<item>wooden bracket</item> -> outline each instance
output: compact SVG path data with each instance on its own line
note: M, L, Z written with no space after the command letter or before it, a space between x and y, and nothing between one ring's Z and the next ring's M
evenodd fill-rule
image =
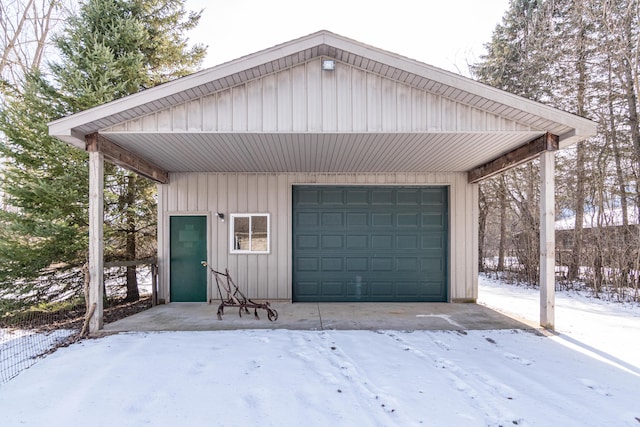
M86 150L90 152L102 152L105 158L111 162L137 173L140 175L162 184L167 184L169 180L168 172L153 163L130 151L114 143L102 135L96 132L85 136L86 146Z
M559 148L559 136L549 133L545 134L483 165L477 167L468 172L468 183L477 183L535 158L541 153L545 151L557 151Z

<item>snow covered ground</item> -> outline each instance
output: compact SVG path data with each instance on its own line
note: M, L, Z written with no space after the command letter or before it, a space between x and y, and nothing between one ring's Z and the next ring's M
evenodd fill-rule
M640 426L638 395L640 388L640 309L600 303L559 294L557 308L558 335L545 335L521 331L412 332L392 331L308 331L262 330L122 334L95 340L86 340L54 352L0 388L0 424L35 426L103 425L132 426L301 426ZM538 320L538 293L534 290L508 287L483 278L480 293L482 303L510 311L533 322Z

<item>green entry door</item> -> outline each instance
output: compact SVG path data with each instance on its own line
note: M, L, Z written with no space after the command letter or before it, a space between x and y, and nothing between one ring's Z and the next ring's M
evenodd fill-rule
M201 265L201 261L207 261L207 223L206 216L170 216L170 294L172 302L207 302L207 269Z
M347 301L380 302L402 301L435 302L447 302L448 187L294 186L293 194L293 300L301 302Z

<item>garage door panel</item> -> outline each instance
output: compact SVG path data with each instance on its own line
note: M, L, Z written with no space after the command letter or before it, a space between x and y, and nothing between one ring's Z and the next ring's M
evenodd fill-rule
M371 270L375 272L389 272L393 271L394 261L393 257L376 257L371 259Z
M296 283L296 292L298 297L303 299L306 298L315 298L320 292L321 288L319 282L311 281L300 281Z
M320 272L319 265L320 267L319 259L316 257L298 257L295 262L296 270L302 272Z
M350 228L365 227L369 227L369 212L347 212L347 226Z
M317 227L320 225L319 220L319 214L316 212L298 212L295 216L294 221L294 225L298 227Z
M378 299L381 298L390 299L394 299L395 294L394 293L394 281L372 281L371 284L371 297Z
M396 223L397 227L401 227L405 229L410 228L414 229L420 226L419 222L420 220L418 214L414 212L415 213L398 213L396 216Z
M345 286L344 282L340 281L323 281L321 288L321 295L324 297L342 297L345 293Z
M421 238L421 249L439 249L441 250L445 248L446 238L445 233L425 233Z
M341 212L326 212L322 213L321 220L321 225L324 227L335 227L342 228L344 225L344 214Z
M421 190L421 206L432 205L446 205L447 201L447 193L440 190L443 189L436 187L432 188L424 189Z
M396 271L401 273L408 272L425 271L421 269L421 263L419 257L415 257L400 257L396 258Z
M309 188L299 189L296 195L297 198L296 203L299 206L316 206L320 205L320 193L317 189Z
M445 288L445 283L438 281L427 281L423 283L421 288L423 297L429 298L434 300L438 298L445 298L447 294L443 291Z
M427 228L442 229L446 227L446 218L441 217L443 216L435 213L422 213L421 218L421 224L423 228Z
M323 257L321 263L323 273L324 272L334 272L338 271L340 272L344 271L344 258L340 257Z
M415 235L400 235L396 237L396 248L400 250L413 250L419 248L419 236Z
M293 281L293 301L447 301L447 216L447 189L443 187L293 187L293 240L294 244Z
M423 272L427 272L440 273L444 272L445 266L441 258L435 257L430 258L423 258L421 261L421 266L420 270Z
M346 203L350 206L360 206L364 205L365 206L370 203L369 198L369 191L362 189L358 189L354 190L345 190L346 198Z
M321 240L322 244L321 245L322 249L327 250L337 250L344 249L344 235L322 235Z
M421 295L424 286L424 282L416 281L412 282L401 282L397 283L396 290L396 295L399 297L412 298L417 296L415 295Z
M369 271L369 257L346 257L346 270L349 272L365 272Z
M390 206L393 205L395 201L394 192L392 189L372 189L371 192L371 205L386 205Z
M342 300L349 301L357 301L368 300L370 294L369 287L369 283L361 279L363 278L356 278L347 282L347 290L345 298Z
M369 249L369 242L370 240L368 235L346 235L346 248L349 250L365 250Z
M371 245L372 249L376 250L389 250L393 249L393 245L394 235L371 235Z
M294 249L299 250L307 250L320 249L320 240L319 236L314 234L315 235L299 235L295 237L295 244Z
M334 190L332 189L328 190L324 189L326 190L322 190L321 195L322 204L325 206L338 205L344 205L344 191L339 189Z
M393 227L394 223L393 213L373 213L371 216L371 223L374 228L385 227L383 228Z
M417 191L414 189L408 189L404 190L400 188L397 192L397 204L406 206L407 205L412 206L416 206L420 204L421 200L421 191Z

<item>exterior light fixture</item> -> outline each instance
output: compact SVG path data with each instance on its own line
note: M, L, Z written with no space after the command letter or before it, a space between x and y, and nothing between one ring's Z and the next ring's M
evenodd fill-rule
M216 212L216 216L223 222L224 222L225 215L222 213Z
M335 60L329 59L326 59L322 60L322 70L328 71L332 71L335 70Z

